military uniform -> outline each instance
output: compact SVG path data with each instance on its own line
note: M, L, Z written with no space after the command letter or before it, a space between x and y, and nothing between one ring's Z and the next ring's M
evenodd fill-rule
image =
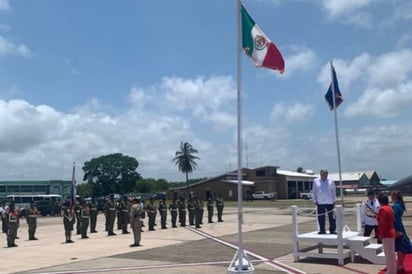
M178 203L179 220L180 224L182 227L186 226L186 208L185 201L182 197Z
M200 224L201 210L200 200L198 199L194 199L193 202L194 207L194 211L195 227L197 228L201 228Z
M96 233L97 216L98 214L97 203L95 199L96 198L92 198L92 199L88 206L89 206L90 212L90 233Z
M8 224L7 243L8 247L17 247L16 243L15 245L15 240L17 236L18 221L19 217L17 210L15 208L14 204L10 203L9 208L7 214L8 220Z
M195 209L194 202L193 198L190 198L188 201L187 207L188 211L189 219L189 225L194 225L195 219Z
M222 215L223 214L224 202L220 195L219 196L216 200L216 205L218 218L218 222L223 222Z
M74 210L70 207L70 203L68 202L67 202L62 206L63 222L65 232L66 242L67 243L73 243L73 241L71 239L71 234L73 230L74 225L76 218Z
M81 215L81 205L77 202L76 202L74 207L74 211L76 216L76 234L80 235L81 233L81 220L82 222Z
M148 216L149 222L149 231L154 231L155 229L154 230L156 215L156 206L153 201L153 199L150 199L150 203L146 206L146 211Z
M177 227L176 223L177 219L177 214L178 206L176 202L176 200L172 200L174 201L169 205L169 210L171 214L171 219L172 227L175 228Z
M207 202L208 218L208 223L213 223L213 213L214 205L213 201L211 197L209 197Z
M37 209L32 202L26 212L26 219L28 226L28 230L29 240L37 240L37 238L35 236L35 234L37 226L37 216L39 213Z
M163 198L163 200L159 202L159 206L158 208L161 219L161 229L167 229L166 225L167 217L167 206L165 201Z
M114 224L116 216L116 203L113 196L112 194L110 198L105 204L104 210L107 215L107 228L108 236L112 236L117 234L113 232Z
M204 208L204 204L202 199L199 198L198 202L199 201L200 210L199 215L199 224L201 224L202 226L203 222Z
M142 222L141 218L143 213L143 209L140 203L136 198L133 202L133 204L130 209L129 221L133 232L134 239L134 243L129 246L133 247L136 246L140 246L141 236Z
M121 220L120 221L122 232L122 234L128 234L131 233L127 231L127 227L129 222L129 210L130 206L126 196L119 204L120 216Z
M83 202L81 209L81 238L84 239L90 238L87 236L87 232L89 224L90 214L90 210L86 202Z

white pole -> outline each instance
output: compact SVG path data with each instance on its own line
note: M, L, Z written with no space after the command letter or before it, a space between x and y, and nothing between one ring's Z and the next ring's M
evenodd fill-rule
M344 206L344 200L342 182L341 160L340 153L339 135L338 128L338 122L337 115L336 102L335 98L336 98L334 81L335 77L334 77L332 61L330 62L331 70L331 80L332 78L331 85L333 102L334 118L336 142L337 150L338 163L339 175L340 192L341 198L342 206Z

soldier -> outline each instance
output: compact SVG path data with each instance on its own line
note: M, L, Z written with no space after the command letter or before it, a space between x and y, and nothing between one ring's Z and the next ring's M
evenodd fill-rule
M213 223L213 212L214 206L212 196L209 196L208 199L207 203L208 217L208 223Z
M74 208L76 219L76 234L79 235L81 234L81 220L82 222L81 213L81 205L78 199L75 199L75 204Z
M82 200L81 203L81 238L84 239L88 239L87 232L89 224L90 214L90 210L85 200Z
M167 206L165 198L163 198L160 202L159 200L159 204L158 208L161 219L161 229L167 229L166 225L167 217Z
M108 221L107 228L108 236L113 236L117 234L113 232L113 229L116 216L116 203L114 199L114 195L112 194L110 195L110 199L105 203L104 210L107 215L107 223Z
M204 209L204 204L202 198L199 197L199 201L198 199L200 206L199 220L199 224L202 225L203 225L203 221Z
M90 233L97 233L96 229L97 217L98 213L97 204L95 197L92 197L91 201L88 206L89 206L90 212Z
M194 198L193 201L193 205L195 209L194 211L195 227L197 228L201 228L200 224L201 210L200 199L198 198Z
M195 209L193 196L190 196L188 202L187 206L189 218L189 225L194 225L195 219Z
M176 223L177 217L177 211L178 206L176 202L176 199L173 199L172 203L169 206L169 210L171 214L171 219L172 227L175 228L177 227Z
M154 203L154 199L152 198L150 198L150 201L146 208L147 214L148 214L149 222L149 231L153 231L156 229L154 229L156 214L156 205Z
M179 220L181 226L184 227L186 226L186 208L185 201L183 197L180 197L180 200L178 204Z
M70 201L66 201L66 202L62 207L63 221L65 233L66 243L73 243L72 239L71 241L71 236L76 218L75 213L73 209L70 204L71 204Z
M17 210L16 210L14 201L11 201L9 205L8 212L7 210L8 224L7 243L8 247L18 247L15 243L16 236L17 234L18 222L19 216Z
M218 222L223 222L222 216L224 205L224 203L223 198L222 198L220 193L219 192L218 198L216 200L216 205L218 217Z
M141 228L142 224L141 217L144 211L143 210L141 206L141 204L140 197L138 197L133 199L132 203L133 203L130 209L130 220L129 218L130 225L133 231L134 241L135 242L129 246L132 247L140 246L141 236Z
M121 220L120 224L121 223L122 234L127 234L131 233L127 231L127 227L129 222L129 210L130 206L129 204L128 197L126 196L124 196L122 200L121 200L119 204L119 208L121 213L120 216Z
M28 230L29 240L38 240L35 236L35 234L37 226L37 216L39 213L36 207L35 206L33 200L30 204L29 208L27 208L26 219L28 226Z

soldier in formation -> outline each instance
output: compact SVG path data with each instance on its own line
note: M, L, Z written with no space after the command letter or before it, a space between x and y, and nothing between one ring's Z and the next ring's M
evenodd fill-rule
M150 198L150 202L149 203L146 207L146 211L148 216L149 222L148 227L149 225L149 231L154 231L155 229L154 230L156 215L156 206L154 203L154 199L152 198Z
M118 207L119 209L120 215L119 215L121 230L122 228L122 234L128 234L130 233L127 229L129 221L129 212L130 204L127 196L124 196L122 200L120 202Z
M17 247L16 243L15 245L15 240L17 236L17 232L19 219L19 214L15 206L15 205L14 201L11 201L7 212L8 223L7 242L8 247Z
M188 200L187 207L188 210L189 224L191 226L195 225L195 203L194 198L191 194Z
M88 206L89 206L90 212L90 233L97 233L96 228L98 211L97 207L97 203L95 197L92 197L92 198Z
M82 200L81 203L81 208L80 212L81 218L81 238L84 239L88 239L87 232L89 224L90 214L90 210L85 200Z
M207 203L208 217L208 223L213 223L213 215L214 203L211 195L210 197L209 195Z
M116 203L114 199L114 195L112 193L110 196L110 199L105 203L104 210L107 217L107 228L108 236L113 236L117 234L113 232L114 227L114 224L116 216Z
M141 202L139 198L139 197L133 199L131 208L130 209L129 221L133 232L134 239L134 243L129 246L132 247L140 246L141 236L141 230L142 222L141 218L143 213L144 212L142 207L141 206Z
M223 212L224 204L223 198L222 198L220 193L219 192L218 198L216 200L216 205L218 218L218 222L223 222L222 216Z
M62 206L63 224L64 226L66 243L73 243L72 239L71 241L71 236L76 218L75 213L70 203L70 201L66 201L64 205Z
M26 214L26 219L28 226L28 230L29 240L38 240L35 236L35 234L37 226L37 216L39 213L39 212L35 206L33 200L30 204L29 209L28 207L25 216Z
M161 219L161 229L167 229L166 225L167 219L167 207L166 200L164 197L160 202L159 200L159 204L158 208Z
M171 215L171 220L172 228L176 228L178 226L176 225L177 217L178 206L175 198L172 202L169 206L169 210Z
M201 210L200 199L197 197L192 199L194 208L194 212L195 226L197 228L201 228L200 224Z
M179 221L180 225L183 227L187 226L186 225L186 208L185 201L183 197L180 197L180 199L178 203Z
M76 219L76 233L77 235L81 235L81 205L79 200L77 199L75 199L75 203L74 208Z

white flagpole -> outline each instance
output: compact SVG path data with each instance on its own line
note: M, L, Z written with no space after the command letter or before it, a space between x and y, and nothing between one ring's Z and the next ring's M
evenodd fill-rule
M334 81L335 79L333 72L333 68L332 61L330 62L331 70L331 80L332 78L331 84L333 103L334 115L335 133L336 139L337 153L338 161L339 177L340 191L342 206L344 206L344 199L342 183L341 159L340 154L339 134L338 129L337 109L336 106L336 97Z
M237 42L237 148L238 164L237 175L238 185L237 189L238 195L237 194L238 208L238 248L237 253L234 258L229 268L229 273L254 273L254 269L249 260L245 255L242 240L242 226L243 222L242 203L243 199L242 182L242 149L243 145L242 136L243 135L242 128L242 107L241 84L241 23L241 4L240 0L236 0L237 4Z

